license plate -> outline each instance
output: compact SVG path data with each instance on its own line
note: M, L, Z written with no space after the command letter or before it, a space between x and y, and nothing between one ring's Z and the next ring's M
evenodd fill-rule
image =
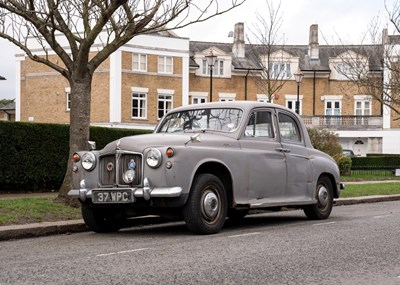
M133 202L133 200L132 191L92 191L92 202L95 203L128 203Z

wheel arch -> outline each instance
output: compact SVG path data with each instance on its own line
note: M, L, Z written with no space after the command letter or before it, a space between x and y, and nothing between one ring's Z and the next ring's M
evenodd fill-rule
M333 189L333 194L334 198L339 198L339 192L336 181L335 177L331 173L325 172L323 174L322 172L318 178L319 179L324 176L328 178L330 181L332 185Z
M193 184L194 179L197 175L207 173L212 174L219 178L224 186L226 192L228 203L228 208L232 206L234 202L233 193L233 182L231 173L229 170L227 166L220 162L216 161L209 161L203 163L199 166L194 174L191 185L192 184Z

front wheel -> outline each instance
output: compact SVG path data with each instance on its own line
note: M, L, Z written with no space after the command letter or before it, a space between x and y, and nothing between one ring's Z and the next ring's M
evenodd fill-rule
M100 209L91 207L87 204L83 203L81 207L82 215L84 221L87 227L95 232L100 233L112 232L116 232L122 228L123 223L126 219L125 215L120 211L108 209Z
M318 220L327 219L330 215L333 205L333 188L331 180L327 176L323 176L319 178L317 185L316 194L317 203L312 205L306 206L304 209L305 215L310 219L314 220Z
M227 199L224 186L218 178L211 174L201 174L195 177L187 203L183 208L183 217L188 228L192 232L198 234L213 234L219 232L224 225L227 214Z

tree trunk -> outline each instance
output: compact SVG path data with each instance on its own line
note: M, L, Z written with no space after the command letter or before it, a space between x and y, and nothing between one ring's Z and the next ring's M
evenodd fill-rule
M61 187L59 190L58 200L62 201L68 204L76 205L76 201L72 201L68 196L68 192L72 187L72 169L73 163L71 158L75 152L89 149L88 143L90 132L90 123L91 93L92 76L89 72L85 72L82 76L73 77L70 81L71 89L71 104L70 113L69 144L70 148L69 150L68 167Z

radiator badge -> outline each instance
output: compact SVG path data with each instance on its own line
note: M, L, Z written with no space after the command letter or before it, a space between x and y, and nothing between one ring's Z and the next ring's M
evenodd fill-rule
M114 169L114 164L112 162L108 162L107 167L107 171L110 172Z
M131 159L129 163L128 164L128 169L135 170L136 166L136 164L134 160L135 159Z

